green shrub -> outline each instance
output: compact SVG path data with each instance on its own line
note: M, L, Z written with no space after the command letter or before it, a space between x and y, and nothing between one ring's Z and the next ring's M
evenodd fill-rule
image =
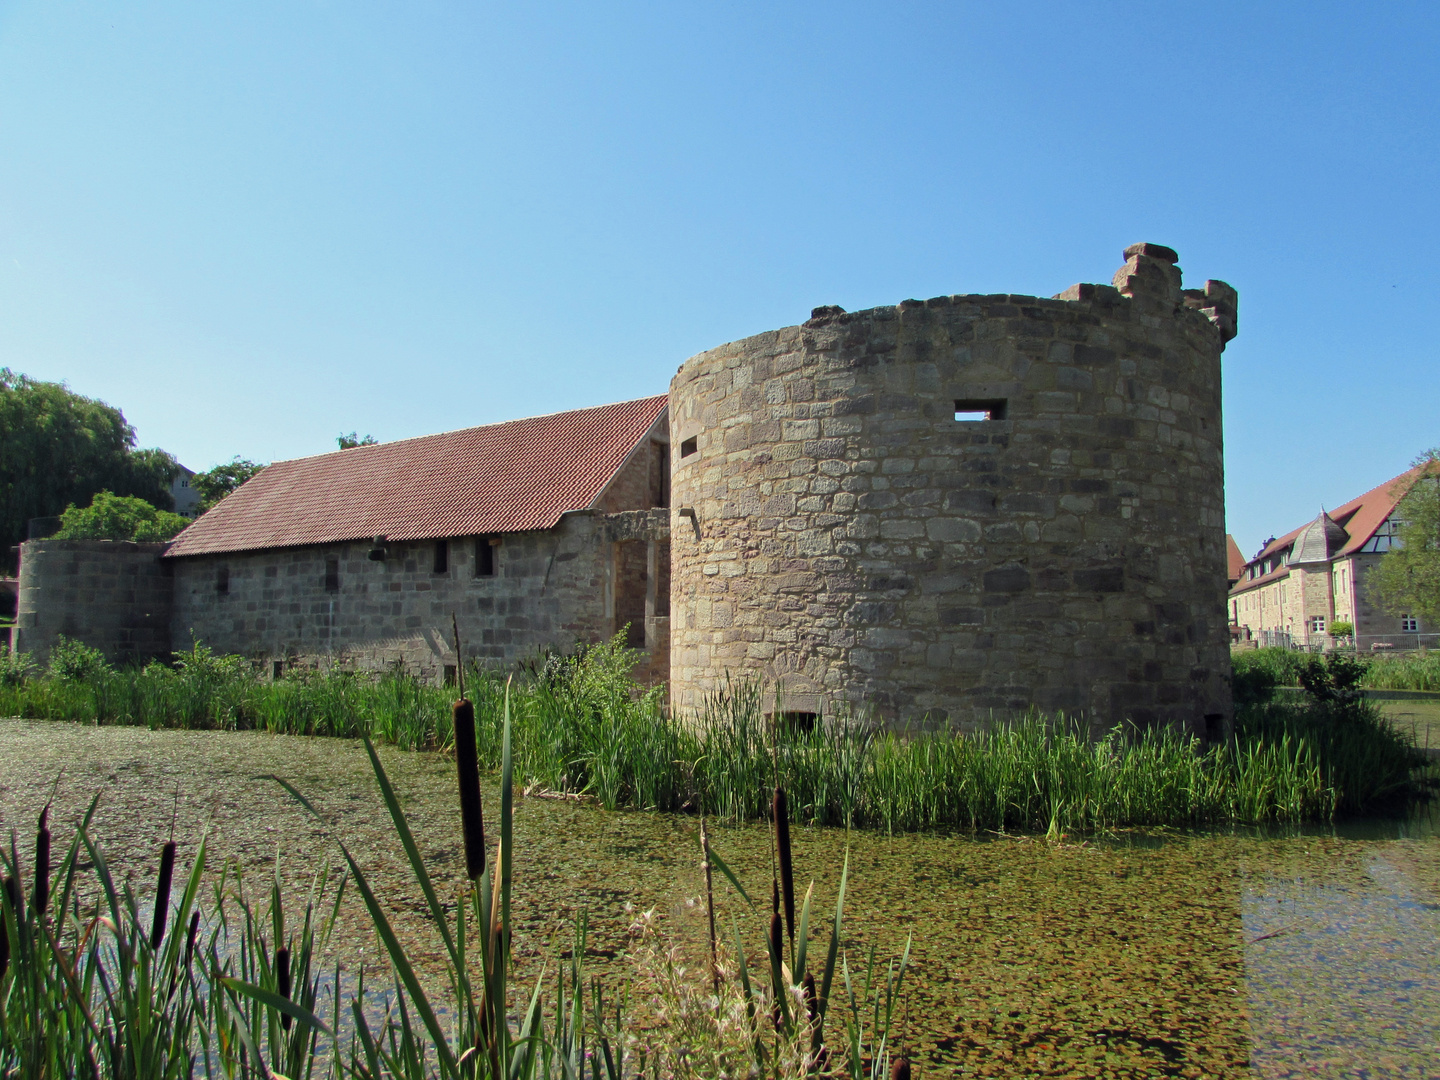
M49 674L58 679L69 681L83 681L109 672L110 668L101 651L86 645L78 640L59 635L52 649L49 664Z
M1342 711L1363 699L1362 681L1367 673L1368 665L1364 660L1343 653L1330 653L1323 656L1308 656L1308 662L1297 670L1301 686L1314 702L1334 705Z
M28 653L10 651L8 648L0 651L0 687L17 688L24 684L27 679L31 677L38 668Z

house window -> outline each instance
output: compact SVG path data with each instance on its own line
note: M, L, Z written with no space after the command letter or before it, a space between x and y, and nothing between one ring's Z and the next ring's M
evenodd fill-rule
M680 455L682 459L693 455L698 451L698 436L693 436L682 441L680 447Z
M495 548L490 537L483 536L475 538L474 577L489 577L495 575Z
M433 574L444 574L448 572L448 539L437 539L434 543L434 549Z
M1313 634L1323 634L1325 630L1325 623L1326 621L1324 616L1312 616L1309 622L1310 632Z
M218 595L228 595L230 590L230 569L227 564L217 567L215 586L215 590Z
M1407 614L1401 616L1401 628L1402 632L1418 633L1419 629L1419 622L1418 618Z
M339 567L339 560L335 558L326 558L325 565L324 588L326 592L335 593L340 592Z
M967 422L1005 419L1007 412L1007 399L957 399L954 403L954 417L956 421Z
M1392 517L1386 519L1359 550L1368 553L1372 552L1383 553L1402 545L1399 536L1399 532L1405 523L1397 520Z

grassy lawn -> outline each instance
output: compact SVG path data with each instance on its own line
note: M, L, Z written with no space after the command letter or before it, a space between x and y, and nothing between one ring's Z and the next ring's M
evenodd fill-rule
M1418 746L1440 751L1440 697L1432 699L1383 700L1379 704L1387 717L1401 730L1414 731Z

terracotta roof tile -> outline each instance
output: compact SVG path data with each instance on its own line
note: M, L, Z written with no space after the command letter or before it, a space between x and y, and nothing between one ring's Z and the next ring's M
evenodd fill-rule
M271 464L178 535L166 554L173 557L341 542L383 535L397 541L551 529L565 512L589 508L667 406L663 396L507 422Z
M1227 575L1231 581L1241 576L1246 566L1246 561L1244 557L1232 535L1226 533Z

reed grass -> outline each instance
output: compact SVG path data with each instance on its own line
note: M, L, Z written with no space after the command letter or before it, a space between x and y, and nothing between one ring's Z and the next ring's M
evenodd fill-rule
M1358 658L1367 665L1361 686L1370 689L1424 691L1440 692L1440 651L1392 655L1362 655ZM1297 687L1301 685L1300 672L1316 659L1315 655L1304 651L1279 647L1252 649L1232 653L1232 665L1238 685L1259 675L1268 686Z
M674 717L658 689L642 690L629 677L634 655L617 640L547 663L510 687L514 767L525 786L586 795L605 807L707 812L726 820L760 820L774 814L773 787L783 785L792 823L906 830L949 828L1082 833L1123 827L1319 821L1382 810L1424 793L1414 748L1377 717L1337 729L1337 713L1307 699L1285 706L1270 701L1269 682L1240 709L1235 738L1213 745L1171 730L1116 729L1100 739L1071 719L1034 714L978 734L893 732L849 717L807 730L766 721L757 684L733 683L712 694L696 716ZM455 749L456 728L450 694L398 671L369 675L336 671L301 673L275 681L257 679L242 658L217 656L198 644L171 666L93 672L82 678L30 677L0 688L0 714L104 724L215 728L374 739L407 748ZM467 680L477 766L499 770L506 682L494 673L471 670Z

